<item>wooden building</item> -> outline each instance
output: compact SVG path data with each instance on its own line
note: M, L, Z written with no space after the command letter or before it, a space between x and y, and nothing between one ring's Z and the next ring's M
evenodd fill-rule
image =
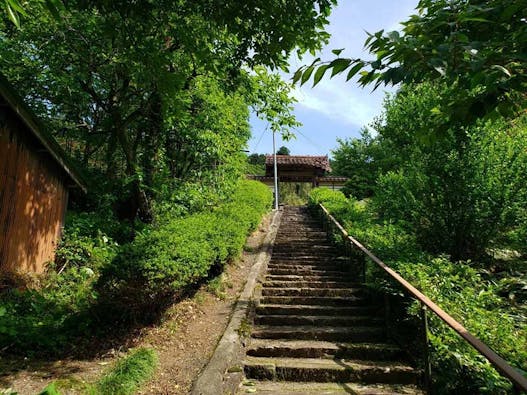
M24 103L4 77L0 74L0 272L43 272L46 263L54 259L55 249L61 234L67 205L69 188L76 187L85 191L85 186L81 178L68 161L65 154L54 139L46 131L31 111Z
M279 183L294 183L299 184L308 183L312 187L327 187L333 189L341 189L347 180L347 177L337 177L328 175L331 171L331 169L328 156L307 156L285 155L277 155L277 170ZM260 181L274 189L274 160L273 155L266 155L266 171L264 176L253 175L249 175L248 178Z

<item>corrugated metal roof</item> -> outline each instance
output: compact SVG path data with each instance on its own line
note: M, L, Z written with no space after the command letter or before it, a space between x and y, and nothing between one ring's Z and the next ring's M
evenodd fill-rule
M331 171L331 169L328 156L309 156L287 155L276 155L277 159L277 165L298 165L302 166L309 167L319 168L329 172ZM266 165L271 166L274 164L273 155L266 155Z

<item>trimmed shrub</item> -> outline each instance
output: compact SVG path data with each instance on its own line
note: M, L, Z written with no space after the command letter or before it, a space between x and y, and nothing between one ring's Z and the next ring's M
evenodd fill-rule
M106 302L117 304L124 315L134 314L134 310L138 312L144 312L147 306L156 307L163 298L168 297L190 285L194 284L207 277L213 267L220 267L233 258L239 255L249 232L254 230L271 204L271 191L264 184L254 181L242 181L229 202L221 205L215 209L172 220L153 230L143 232L114 259L102 268L97 286Z
M64 239L57 253L56 270L65 269L59 274L52 270L40 280L38 289L14 288L0 292L0 348L12 352L28 354L34 353L61 354L71 350L80 342L86 341L108 328L107 323L111 323L112 331L120 329L116 320L120 315L137 318L161 311L162 306L158 303L161 296L168 296L207 277L212 268L220 269L225 262L240 254L248 233L258 225L263 214L271 205L272 194L268 187L256 181L244 181L239 184L230 201L222 204L215 209L165 221L156 228L149 226L144 228L134 242L119 247L106 232L111 226L119 232L120 224L104 223L102 218L82 214L70 216ZM71 349L65 349L66 344L72 345Z

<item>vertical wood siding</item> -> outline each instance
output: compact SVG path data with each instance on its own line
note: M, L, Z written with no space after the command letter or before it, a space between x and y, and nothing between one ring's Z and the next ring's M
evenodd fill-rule
M54 259L54 254L63 224L63 220L67 202L67 189L60 171L53 165L45 153L38 152L38 147L31 146L19 132L15 133L14 129L19 129L20 125L11 124L0 127L0 271L30 271L38 273L44 271L46 263Z

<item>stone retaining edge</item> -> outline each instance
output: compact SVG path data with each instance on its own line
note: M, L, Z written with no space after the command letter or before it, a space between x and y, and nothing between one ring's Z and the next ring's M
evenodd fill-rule
M267 234L262 243L264 248L258 255L250 271L244 288L237 301L229 322L210 360L198 377L191 391L191 395L208 395L231 394L235 393L243 377L241 364L244 354L242 340L238 332L243 320L247 316L248 310L254 298L254 292L259 278L265 269L270 258L272 248L280 223L282 210L272 212L273 217ZM229 369L232 369L231 374L227 374Z

